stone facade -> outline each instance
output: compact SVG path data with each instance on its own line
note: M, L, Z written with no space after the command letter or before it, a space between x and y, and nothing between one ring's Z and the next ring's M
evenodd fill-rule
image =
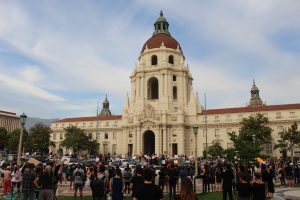
M195 137L192 126L195 125L199 126L197 155L201 155L206 145L206 127L207 129L207 145L217 141L225 148L233 146L226 132L234 131L238 132L241 120L257 113L261 113L269 118L274 140L266 145L266 153L279 156L279 152L271 149L277 140L279 131L290 126L295 121L300 123L300 104L279 105L269 106L263 104L259 96L259 91L254 82L251 91L251 98L247 107L204 110L198 99L198 95L194 92L192 83L193 79L188 66L184 63L185 58L178 42L170 35L168 23L162 13L155 23L155 29L152 37L144 44L139 58L139 62L134 68L130 77L131 89L130 97L127 94L122 115L112 116L108 114L91 117L67 118L52 123L51 127L53 131L50 138L55 144L55 149L52 145L49 150L55 152L60 148L60 143L64 138L64 127L73 125L83 129L100 143L100 153L120 154L124 153L135 154L145 153L166 154L178 154L195 155ZM102 104L106 114L110 112L107 97Z

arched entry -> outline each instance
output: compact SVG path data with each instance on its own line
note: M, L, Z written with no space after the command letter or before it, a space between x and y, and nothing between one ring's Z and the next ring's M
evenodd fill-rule
M144 154L154 154L155 152L155 135L153 131L147 130L149 131L144 132L144 138L143 136L144 142Z

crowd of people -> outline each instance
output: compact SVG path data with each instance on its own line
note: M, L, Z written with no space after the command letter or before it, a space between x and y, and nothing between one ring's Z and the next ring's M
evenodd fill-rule
M67 182L67 176L69 175L70 188L73 192L74 199L78 198L83 199L83 187L90 188L93 200L102 200L106 199L119 200L124 199L124 196L129 196L133 199L137 200L152 199L150 200L163 199L164 194L168 195L170 199L192 200L197 199L194 184L202 185L202 188L197 188L198 192L223 192L223 198L232 200L235 195L238 200L262 200L273 196L274 191L274 183L277 182L283 187L287 186L292 188L295 183L300 183L299 166L295 163L289 162L285 163L281 161L257 164L230 164L222 160L202 161L198 166L198 174L196 177L193 163L187 164L181 164L173 160L169 160L163 163L160 170L157 173L153 167L158 162L158 158L150 159L146 157L143 161L133 169L128 165L122 170L118 165L114 166L111 161L107 166L102 160L89 167L80 164L72 165L65 164L65 160L61 160L60 162L50 161L44 164L35 165L30 163L25 163L21 166L9 164L2 166L1 175L1 186L3 186L4 195L9 195L14 190L22 195L23 200L51 200L56 199L57 191L60 182Z

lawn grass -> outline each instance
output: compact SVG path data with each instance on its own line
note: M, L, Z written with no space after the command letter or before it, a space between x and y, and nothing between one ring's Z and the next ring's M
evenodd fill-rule
M205 200L215 200L222 199L222 193L220 192L212 192L214 193L210 193L198 194L198 199ZM59 195L58 200L73 200L73 197L71 196L60 196ZM93 198L90 196L86 196L82 199L85 200L90 200ZM164 200L169 200L169 196L167 195L165 195L164 198ZM124 200L131 200L131 198L126 196ZM81 198L77 197L78 200Z

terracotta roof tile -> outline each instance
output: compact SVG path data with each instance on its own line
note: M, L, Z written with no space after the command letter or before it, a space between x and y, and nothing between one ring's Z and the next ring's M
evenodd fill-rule
M167 34L156 34L151 37L151 38L147 40L142 49L142 53L146 48L146 44L148 48L148 49L159 48L161 47L162 41L167 48L171 48L176 50L178 45L181 52L182 51L180 46L179 44L174 38Z
M285 110L296 109L300 109L300 104L285 104L281 105L268 105L256 107L244 107L228 108L214 109L210 109L206 110L206 114L210 115L211 114L220 114L233 113L252 112L259 112L268 111ZM205 115L205 111L204 110L200 113L197 114L199 115Z
M117 120L122 119L122 115L114 115L112 116L99 116L85 117L69 118L62 119L54 122L53 123L71 122L77 122L90 121L94 121L101 120L99 121L110 120Z

